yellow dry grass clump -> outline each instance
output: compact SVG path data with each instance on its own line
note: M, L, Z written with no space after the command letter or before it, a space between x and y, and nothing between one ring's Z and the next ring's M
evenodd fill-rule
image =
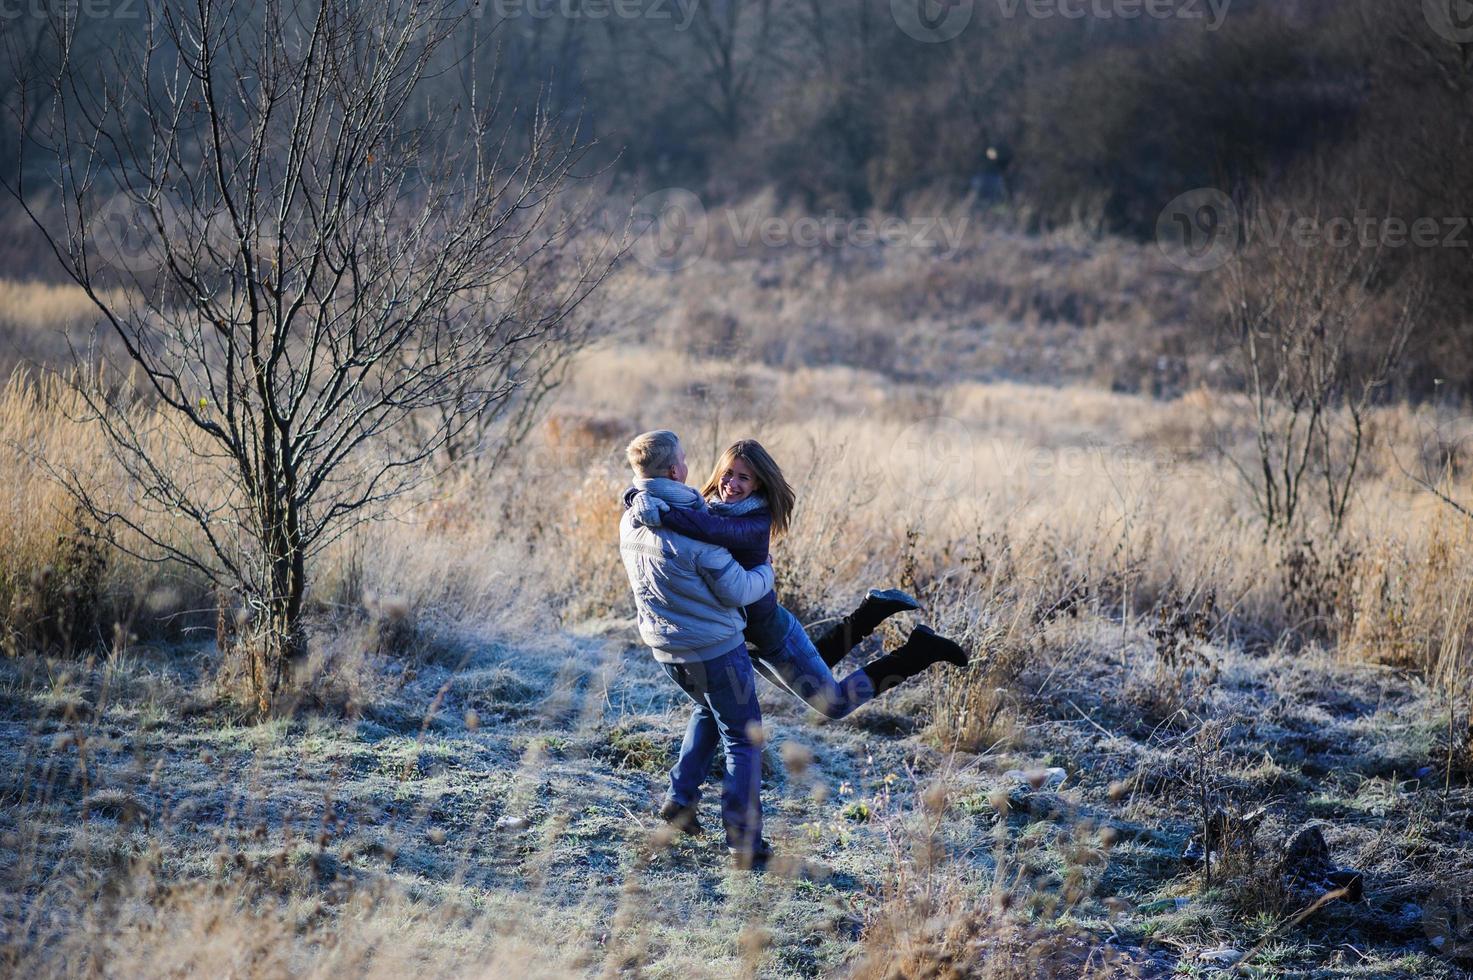
M48 468L96 471L108 454L100 432L73 421L84 408L70 387L54 375L40 379L16 372L0 390L0 452L7 478L0 482L0 642L9 654L24 652L34 642L86 645L96 638L70 636L71 631L92 623L94 608L100 601L108 564L117 557L97 536L97 529L80 514L75 501Z
M103 430L88 419L89 409L75 377L16 371L0 389L0 455L6 477L0 484L0 645L10 655L40 650L79 653L100 643L123 642L134 629L153 629L161 616L198 604L203 588L191 572L172 566L155 566L135 556L141 548L136 536L119 524L100 525L67 486L68 482L85 490L99 506L127 511L131 486L109 450ZM157 529L161 518L133 511L131 517ZM138 418L147 419L150 410L137 407ZM159 427L161 450L169 439Z

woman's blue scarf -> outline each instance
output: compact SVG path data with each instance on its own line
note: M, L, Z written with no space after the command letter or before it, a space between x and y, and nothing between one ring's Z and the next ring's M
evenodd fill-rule
M711 512L722 516L733 517L742 516L767 508L767 502L765 496L759 493L753 493L742 500L731 504L725 503L718 500L710 501L708 505Z
M672 506L711 512L722 516L733 517L743 516L767 508L767 501L762 493L754 493L740 501L729 504L716 500L708 502L693 488L683 483L666 478L636 478L633 483L636 488Z

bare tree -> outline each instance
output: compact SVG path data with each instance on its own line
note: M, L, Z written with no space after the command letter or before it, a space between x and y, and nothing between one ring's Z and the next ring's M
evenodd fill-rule
M740 133L742 107L748 103L763 60L770 54L768 48L772 21L771 0L759 0L755 3L746 4L732 0L717 0L719 2L702 4L692 25L692 35L701 58L700 76L706 85L694 88L692 95L717 121L727 139L734 140ZM745 13L749 13L756 21L749 31L743 23Z
M269 0L259 8L223 0L191 0L150 9L140 46L114 50L103 87L80 85L74 4L50 21L60 55L50 115L39 128L55 151L62 215L55 219L20 199L71 277L88 293L125 349L154 413L129 411L136 394L126 387L86 389L87 402L141 498L126 508L101 497L80 473L60 474L98 521L130 527L147 557L184 562L238 595L249 611L245 649L260 710L277 707L291 667L307 650L303 614L309 562L330 542L426 477L438 452L461 441L470 422L532 400L559 375L548 367L587 338L588 322L579 310L617 258L612 236L582 235L584 210L567 200L584 145L540 112L499 114L473 83L447 104L442 79L458 70L474 20L444 0L390 0L377 4ZM160 529L151 512L194 529L190 541ZM120 307L106 287L122 284L136 299Z
M764 71L783 62L776 43L784 37L771 0L711 0L695 5L688 32L641 32L636 35L643 47L644 70L680 87L684 97L700 108L724 141L735 141L741 134L745 118L756 100Z
M1425 294L1412 272L1395 285L1383 282L1384 241L1378 226L1369 237L1353 221L1365 213L1358 206L1334 212L1317 196L1303 202L1254 198L1243 211L1250 239L1222 270L1228 342L1244 381L1254 414L1252 463L1227 455L1250 490L1267 534L1291 529L1302 516L1304 505L1312 494L1322 501L1332 534L1344 525L1366 440L1366 415L1404 354Z
M31 133L21 121L29 121L32 128L43 101L51 93L46 86L28 83L33 81L29 68L43 62L48 54L47 43L51 38L43 19L31 18L8 27L0 59L0 167L18 169L19 162L27 151ZM6 174L14 180L13 171Z

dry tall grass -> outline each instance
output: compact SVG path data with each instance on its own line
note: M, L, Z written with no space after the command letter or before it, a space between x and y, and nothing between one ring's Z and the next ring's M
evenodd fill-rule
M815 368L786 372L641 349L601 352L585 361L565 398L594 412L631 418L639 428L670 424L685 433L696 475L731 438L754 434L772 449L801 494L793 534L774 551L781 591L809 615L841 608L866 586L902 582L931 591L941 617L982 637L1005 634L1017 643L1020 617L1040 626L1084 602L1129 624L1148 616L1168 597L1216 592L1222 638L1271 645L1287 632L1291 641L1339 644L1347 655L1434 671L1473 570L1466 547L1470 524L1409 482L1392 462L1420 452L1400 408L1386 410L1349 527L1339 543L1318 538L1311 522L1302 541L1264 540L1242 484L1209 442L1221 433L1240 441L1251 431L1245 402L1197 392L1177 400L1155 401L1079 388L1056 389L1012 384L897 385L853 368ZM580 522L570 536L608 542L613 512L602 523ZM597 454L607 487L620 482L613 444ZM1385 445L1397 433L1405 443Z
M731 439L753 434L771 447L801 495L792 534L774 549L784 599L811 622L843 610L867 587L902 584L923 591L939 624L989 652L985 662L1018 657L1052 621L1085 605L1130 626L1175 596L1217 595L1218 637L1267 647L1282 639L1338 646L1343 654L1447 676L1464 645L1470 582L1469 523L1409 483L1392 462L1420 452L1402 408L1386 410L1347 533L1337 543L1314 537L1312 524L1301 542L1264 541L1237 477L1205 444L1210 431L1247 433L1246 404L1198 393L1165 403L1081 388L1058 389L1012 384L899 385L855 368L774 369L640 347L618 347L586 355L562 396L559 421L535 433L519 466L437 485L423 498L403 502L365 538L371 551L350 591L406 596L435 619L476 618L512 573L569 620L625 612L625 589L615 550L623 438L574 438L567 432L673 426L685 435L696 475ZM74 504L38 461L110 478L100 432L76 421L83 407L60 381L16 375L0 393L0 438L13 476L1 488L4 609L15 608L45 576L72 574L94 529L77 526ZM159 606L158 577L107 548L106 573L98 585L111 600ZM346 550L319 566L320 596L339 595Z
M34 646L71 651L90 649L104 639L99 633L112 600L132 592L140 585L139 567L121 558L110 546L101 529L85 519L73 499L48 472L48 465L95 471L107 453L99 432L73 421L82 411L80 400L58 376L39 378L16 372L0 390L0 440L6 479L0 482L0 525L5 531L0 548L0 641L9 655L29 653Z
M96 306L81 288L76 285L0 279L0 327L8 331L43 331L96 322L101 318ZM129 300L123 290L110 290L103 299L118 308L128 308Z

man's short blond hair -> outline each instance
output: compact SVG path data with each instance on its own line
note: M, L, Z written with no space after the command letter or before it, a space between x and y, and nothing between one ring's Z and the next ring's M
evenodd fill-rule
M669 430L654 430L640 434L626 446L626 458L637 475L644 478L668 477L677 462L680 448L679 436Z

